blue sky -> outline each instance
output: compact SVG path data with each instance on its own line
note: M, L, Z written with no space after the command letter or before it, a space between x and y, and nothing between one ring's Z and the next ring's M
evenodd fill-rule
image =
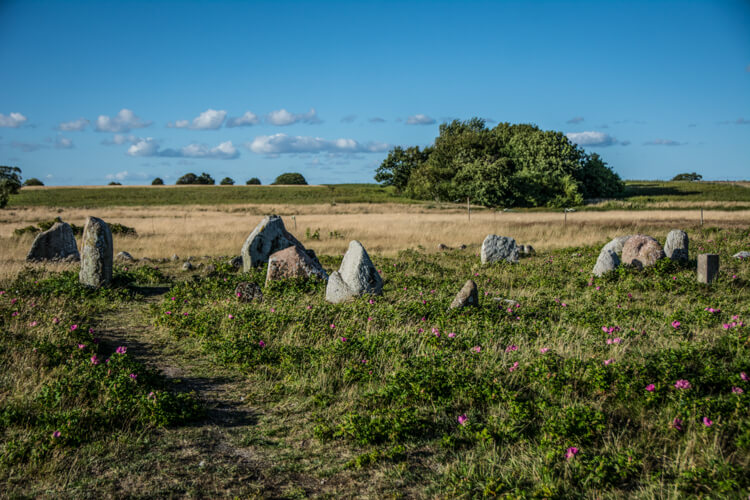
M476 116L499 122L528 123L563 132L588 151L598 153L625 179L663 179L691 170L715 180L750 178L750 1L724 2L350 2L141 2L0 0L0 164L21 166L24 178L37 177L49 185L104 184L114 179L126 184L145 184L158 175L170 184L185 172L209 172L217 181L227 175L240 183L253 176L267 184L284 171L302 172L311 183L371 182L376 168L393 145L428 145L435 139L441 121Z

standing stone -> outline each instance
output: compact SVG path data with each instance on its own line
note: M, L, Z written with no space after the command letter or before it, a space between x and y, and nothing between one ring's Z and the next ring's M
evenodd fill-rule
M688 260L689 239L686 232L679 230L673 230L668 233L666 239L664 249L666 256L672 260L677 261L682 261L684 262Z
M56 222L51 228L37 235L26 258L27 261L58 260L63 260L76 261L80 260L80 256L72 229L69 224L62 222Z
M243 245L241 253L243 260L243 267L245 272L251 271L253 267L257 267L267 262L270 255L278 251L292 246L296 246L304 250L304 246L292 235L286 231L282 218L276 215L265 216L249 236Z
M262 290L256 283L250 282L240 282L235 289L235 295L240 303L248 303L253 301L262 302L263 298Z
M746 259L750 258L750 252L748 251L741 251L733 255L733 258L740 259Z
M468 306L478 306L478 291L476 283L470 279L464 285L458 293L450 305L448 309L462 308Z
M603 248L592 271L595 276L600 277L609 272L613 271L618 268L620 264L620 260L618 256L614 251Z
M190 260L188 260L183 264L182 269L184 271L189 271L194 270L195 267Z
M626 264L633 265L640 269L654 265L657 260L667 257L660 243L652 237L638 234L631 237L627 240L623 246L622 255L622 262Z
M509 237L504 237L491 234L484 239L481 249L481 263L484 264L497 262L503 260L513 263L518 262L519 256L519 250L514 239Z
M622 254L624 245L627 240L633 236L631 234L626 236L620 236L613 239L602 248L602 252L606 250L614 252L615 254L619 256Z
M718 274L719 268L719 254L699 254L697 261L697 275L699 283L710 284L715 280Z
M111 232L108 225L101 219L94 217L88 217L83 232L81 258L81 266L79 274L79 281L84 285L97 288L108 285L112 281L113 258L113 244Z
M343 259L339 270L330 275L326 289L326 300L333 303L343 302L353 297L365 294L381 294L383 283L378 271L372 263L366 251L359 241L350 241L349 247Z
M319 263L315 260L306 252L296 246L292 246L276 252L269 257L266 280L266 286L273 281L292 278L305 278L316 277L324 280L328 280L328 275Z

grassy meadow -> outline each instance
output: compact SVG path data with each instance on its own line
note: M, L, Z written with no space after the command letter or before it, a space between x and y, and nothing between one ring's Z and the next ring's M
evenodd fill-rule
M746 498L750 493L750 262L730 257L739 250L750 250L750 199L743 198L747 186L721 184L713 195L646 192L573 213L473 210L469 221L465 207L420 203L367 196L372 186L356 187L365 199L331 204L329 187L290 188L292 192L323 189L324 198L287 198L286 188L262 187L280 197L260 202L216 200L215 193L234 192L232 187L196 187L202 201L175 201L193 188L72 188L24 189L0 215L0 439L0 498L48 498L200 497L206 498ZM383 294L332 306L324 300L325 282L289 280L263 287L263 302L241 303L233 292L240 281L265 282L265 266L248 273L237 272L227 262L264 214L281 213L288 229L307 247L315 249L328 272L337 269L350 239L361 240L384 279ZM138 261L116 264L113 287L91 291L77 284L77 264L27 265L23 260L34 236L13 231L56 217L81 226L89 214L135 229L136 235L114 235L115 252L129 251ZM627 266L599 279L590 274L601 246L614 236L643 232L662 240L672 228L684 228L690 236L690 261L683 264L665 260L641 272ZM537 253L514 264L481 265L478 255L482 240L492 232L535 246ZM722 266L718 281L709 286L696 283L697 254L719 253ZM449 311L447 306L468 278L479 285L479 307ZM170 203L121 201L139 191L177 196ZM649 205L653 210L626 210L625 203ZM107 204L103 193L127 193ZM189 255L196 269L181 270ZM44 193L64 192L54 203ZM82 206L76 196L94 193ZM18 203L33 192L37 202ZM438 242L455 249L439 253Z

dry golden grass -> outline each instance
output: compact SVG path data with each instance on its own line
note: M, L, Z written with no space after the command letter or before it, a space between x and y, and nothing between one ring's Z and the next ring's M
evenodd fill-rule
M0 219L0 277L12 276L21 268L33 238L12 236L14 229L59 216L68 222L83 226L87 215L95 215L107 221L135 227L139 237L114 237L115 252L128 251L135 257L163 258L176 253L182 257L238 255L243 242L264 214L275 213L284 216L287 228L307 246L322 254L342 254L351 239L358 239L371 253L392 255L403 249L421 247L434 251L440 242L453 247L463 244L479 246L486 235L491 233L514 237L519 243L530 244L539 250L601 243L616 235L646 232L662 239L671 228L691 229L698 226L700 214L696 211L672 210L584 212L568 213L567 225L563 227L563 214L558 212L473 212L469 222L464 208L430 209L423 205L371 204L351 204L334 206L326 205L253 205L150 207L117 207L106 209L67 209L63 211L42 207L5 211ZM728 227L747 227L750 223L750 210L726 211L704 210L705 225ZM309 240L304 236L308 228L312 231L320 228L320 240ZM329 237L335 231L343 237Z

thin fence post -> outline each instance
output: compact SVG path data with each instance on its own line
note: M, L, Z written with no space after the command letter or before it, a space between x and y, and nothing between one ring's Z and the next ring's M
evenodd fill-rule
M468 220L470 221L471 216L470 205L470 199L471 198L467 197L467 208Z
M567 209L564 209L564 227L566 226L567 222Z
M291 215L293 216L291 217L294 222L294 228L296 232L297 229L297 224L296 217L295 215Z
M702 227L704 223L703 209L701 206L700 217L700 223L701 227Z

